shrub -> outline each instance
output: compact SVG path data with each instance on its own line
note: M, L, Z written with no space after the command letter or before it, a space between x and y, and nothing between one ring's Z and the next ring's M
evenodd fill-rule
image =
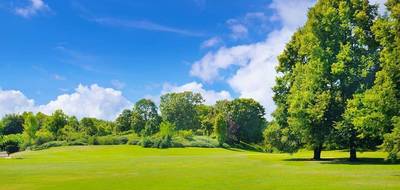
M52 141L54 138L53 134L49 131L45 129L40 129L42 130L39 130L36 134L35 144L38 145L40 145L44 143Z
M19 147L18 144L9 144L5 146L5 150L9 156L11 154L19 151Z
M88 144L86 139L80 139L72 141L71 141L66 144L69 146L77 146L88 145Z
M21 146L23 143L23 139L22 134L10 134L12 135L7 135L2 138L0 142L0 148L1 150L5 150L7 152L13 153L19 151Z
M51 141L40 145L34 146L31 147L32 150L40 150L47 149L53 147L58 147L68 145L65 141Z
M148 148L153 147L153 142L150 137L143 137L139 143L139 145L141 145L143 147Z
M182 130L177 132L177 136L179 136L186 139L191 140L193 137L193 132L190 130Z

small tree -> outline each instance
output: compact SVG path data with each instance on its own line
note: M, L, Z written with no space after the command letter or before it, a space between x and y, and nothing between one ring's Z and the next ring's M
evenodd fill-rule
M5 147L5 150L7 153L9 157L10 155L11 154L19 151L19 149L18 145L14 144L10 144Z
M226 142L227 136L227 124L228 126L226 119L222 114L218 114L215 119L214 126L214 131L220 146L221 146Z

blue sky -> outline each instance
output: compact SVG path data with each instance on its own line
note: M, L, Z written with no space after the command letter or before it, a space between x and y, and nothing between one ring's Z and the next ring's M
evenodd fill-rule
M209 105L220 99L231 99L237 97L255 98L264 105L268 116L274 109L271 88L274 84L276 59L293 32L304 23L307 10L315 2L310 0L269 1L265 0L173 0L169 1L155 0L138 1L118 0L6 0L0 2L0 18L2 25L0 32L0 115L26 110L50 113L56 109L63 108L67 113L82 117L86 116L112 119L124 108L130 107L134 102L143 97L152 98L157 102L160 95L167 92L190 90L201 93Z

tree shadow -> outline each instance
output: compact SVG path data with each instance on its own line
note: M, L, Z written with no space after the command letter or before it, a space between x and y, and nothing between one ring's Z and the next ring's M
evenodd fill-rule
M284 159L284 161L294 161L292 162L301 161L303 162L308 161L317 162L323 164L338 164L357 165L400 165L400 163L399 161L392 163L394 162L389 162L387 161L383 158L359 158L355 161L351 161L347 158L323 158L320 160L316 160L309 158L292 158L288 159Z

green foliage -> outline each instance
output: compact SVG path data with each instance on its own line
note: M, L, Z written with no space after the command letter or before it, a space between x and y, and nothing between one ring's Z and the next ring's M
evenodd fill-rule
M116 124L116 132L118 133L130 130L132 128L131 123L132 125L132 111L127 109L125 109L117 118L115 122Z
M39 145L43 144L47 142L53 141L55 139L53 135L53 133L48 130L44 128L40 129L36 134L36 136L35 143L33 144Z
M24 133L23 131L24 139L24 147L28 146L33 144L35 139L36 139L36 133L39 129L40 128L38 119L36 117L33 113L26 113L24 117Z
M162 121L164 122L161 122L160 126L160 130L159 135L163 137L168 136L173 136L175 134L176 126L172 123L166 121Z
M127 144L128 140L128 137L124 136L120 136L110 135L108 136L93 136L88 138L88 144L91 145L114 145Z
M309 10L307 23L295 33L291 40L286 46L285 51L280 55L277 70L280 74L276 81L276 85L273 89L275 93L274 98L277 108L274 113L274 129L284 131L275 133L268 129L266 136L273 138L269 140L278 146L276 148L287 151L283 144L295 145L288 149L291 151L300 148L299 144L314 148L318 159L321 150L335 130L333 126L343 120L342 116L346 109L346 102L352 98L354 94L363 92L372 86L374 77L378 67L378 54L379 48L371 28L376 16L376 7L369 5L367 0L337 1L319 0L314 7ZM301 142L296 138L290 137L293 133L301 137ZM293 140L295 142L287 142Z
M39 145L35 145L30 147L31 150L42 150L47 149L53 147L57 147L69 145L64 141L49 141L51 142L47 142Z
M263 137L262 134L265 128L266 122L264 116L265 112L263 106L254 100L250 99L241 98L233 100L229 103L228 122L228 137L229 139L237 142L242 141L248 143L254 143L261 142Z
M227 127L228 125L226 119L222 114L218 114L215 119L214 127L214 131L220 146L221 146L226 142L227 138Z
M268 124L266 129L264 131L264 143L266 151L271 152L277 151L280 152L280 151L284 152L293 153L300 149L301 148L303 144L302 144L300 135L293 131L290 130L292 129L287 127L283 128L279 128L281 127L275 122L277 121L273 121Z
M393 120L394 128L392 132L390 133L385 134L384 138L384 142L382 145L382 146L386 152L387 151L389 154L387 158L389 160L392 162L395 162L400 152L400 117L394 117Z
M17 134L22 133L24 128L23 127L24 120L22 116L20 115L12 114L8 114L10 115L5 115L3 119L1 120L0 129L0 134L6 135L13 134Z
M154 102L148 99L142 99L137 102L136 103L133 109L131 123L132 121L132 128L135 132L136 134L141 135L145 135L147 136L152 135L158 132L159 128L158 128L161 121L161 117L159 116L157 111L157 107Z
M6 135L1 138L0 139L0 150L3 150L7 152L7 154L11 154L12 153L17 152L20 150L21 146L23 143L23 136L20 134L9 134L11 135Z
M67 126L67 117L63 112L62 110L56 110L48 119L45 127L46 127L47 130L52 133L54 137L58 137L60 135L60 131L66 124Z
M190 140L194 137L192 136L194 136L193 131L189 130L181 130L176 132L176 136L177 136Z
M373 87L362 93L355 95L352 100L347 103L346 111L344 115L345 120L337 126L341 132L351 139L350 145L361 147L366 145L373 146L382 143L382 139L385 138L384 147L389 153L389 159L395 160L396 154L395 146L397 138L392 135L396 134L397 117L400 117L400 52L400 19L398 16L400 13L400 2L397 0L389 0L386 4L390 13L389 17L380 18L376 20L372 28L375 36L381 47L380 54L380 61L379 70L376 75ZM389 133L394 129L392 134L383 134Z
M200 105L204 101L199 93L187 92L181 93L169 93L161 96L160 108L163 121L169 122L175 125L177 130L196 130L201 127L197 111L196 106Z
M197 105L196 108L201 126L199 130L201 131L203 135L210 135L213 133L214 115L214 110L212 106L202 105Z

